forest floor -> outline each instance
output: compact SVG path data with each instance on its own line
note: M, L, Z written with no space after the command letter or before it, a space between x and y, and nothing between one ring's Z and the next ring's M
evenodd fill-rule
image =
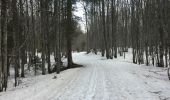
M69 69L62 72L58 75L56 79L52 78L57 74L51 74L43 76L41 75L34 77L26 78L26 81L22 82L17 88L10 88L5 92L0 93L0 100L170 100L170 82L167 76L166 69L149 66L132 64L131 60L131 54L128 53L126 59L119 57L118 59L108 60L104 58L100 57L100 55L89 54L85 54L85 51L80 53L74 53L73 56L74 62L78 64L84 65L84 67L80 68Z

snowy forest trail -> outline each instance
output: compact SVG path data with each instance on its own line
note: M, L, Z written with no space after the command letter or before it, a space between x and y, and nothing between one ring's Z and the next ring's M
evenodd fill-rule
M73 53L74 63L85 65L81 68L70 69L63 72L57 76L57 79L52 79L55 74L48 75L44 76L36 76L36 82L26 87L14 90L15 91L8 91L5 93L0 94L0 100L170 100L170 83L167 78L164 69L142 66L136 65L131 63L127 60L119 59L107 60L97 55L81 53Z

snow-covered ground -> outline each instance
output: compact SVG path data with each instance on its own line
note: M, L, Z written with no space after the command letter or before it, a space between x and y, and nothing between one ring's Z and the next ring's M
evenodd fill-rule
M167 77L166 69L142 65L132 64L131 60L131 56L132 55L128 54L126 60L121 57L117 58L119 59L107 60L104 58L100 57L100 55L89 54L85 54L85 52L80 53L73 53L74 62L80 64L84 65L84 67L71 69L64 71L59 74L56 79L52 78L57 74L52 74L43 76L39 76L28 78L16 88L11 88L6 92L0 93L0 100L170 100L170 82Z

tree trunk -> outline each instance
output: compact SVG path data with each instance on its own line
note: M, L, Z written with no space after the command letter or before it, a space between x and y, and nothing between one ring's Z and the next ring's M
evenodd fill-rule
M73 67L72 54L72 44L71 37L73 29L72 26L73 28L72 23L72 0L67 0L67 32L66 36L67 40L67 54L68 64L68 68L69 68Z
M46 27L45 23L46 25L45 20L46 20L45 17L46 16L45 13L45 6L44 8L45 3L44 0L40 0L40 4L41 14L41 40L42 38L41 42L42 46L42 51L41 49L42 53L42 56L41 54L42 60L42 75L45 75L45 62L46 64L45 59L45 50L46 52L45 41L46 41L45 38L45 33L46 35L45 31L46 33L45 27Z
M3 91L3 88L6 92L8 78L7 67L8 63L7 65L8 61L7 63L7 2L9 1L5 0L2 0L1 3L1 7L2 5L1 10L1 17L2 15L1 22L1 36L0 34L1 39L0 40L1 40L0 44L1 42L0 46L1 44L1 48L0 52L1 50L0 55L1 53L0 57L1 57L0 59L1 61L0 65L1 63L0 68L1 68L0 73L1 78L0 81L0 91Z

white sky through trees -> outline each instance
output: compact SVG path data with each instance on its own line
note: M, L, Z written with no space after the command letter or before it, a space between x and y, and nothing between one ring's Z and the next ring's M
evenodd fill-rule
M85 19L83 6L80 1L78 2L77 2L76 6L76 10L74 12L75 15L81 18L81 20L79 22L80 25L82 30L83 30L84 33L85 31Z

